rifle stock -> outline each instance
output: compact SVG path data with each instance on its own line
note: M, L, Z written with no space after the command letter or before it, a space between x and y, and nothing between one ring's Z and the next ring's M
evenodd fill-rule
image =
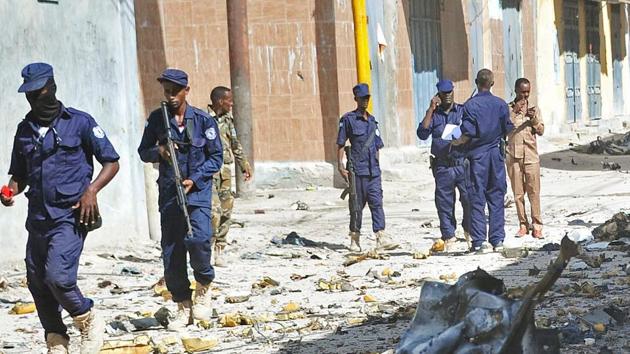
M170 123L168 113L167 102L163 101L161 103L161 108L164 126L166 130L167 142L167 147L170 157L170 162L174 172L175 184L177 193L177 202L184 215L187 225L187 235L192 238L192 227L188 210L188 203L186 194L178 162L176 152L175 145L172 132L170 128Z

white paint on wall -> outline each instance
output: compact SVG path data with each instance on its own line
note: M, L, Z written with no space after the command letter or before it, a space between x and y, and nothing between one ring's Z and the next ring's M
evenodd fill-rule
M0 44L3 68L0 72L0 93L3 98L3 113L0 118L0 170L8 171L13 139L17 125L29 110L25 96L16 92L22 81L20 75L21 69L30 62L45 61L53 66L58 87L58 96L64 104L87 112L93 116L105 131L120 155L121 170L111 184L98 194L100 210L103 216L104 227L88 235L86 247L129 243L139 239L149 239L142 164L137 156L136 148L142 133L143 108L141 104L136 50L135 19L132 0L90 1L70 2L62 1L58 4L40 3L34 1L6 0L0 2L0 23L6 24ZM26 236L24 225L26 217L26 197L19 195L15 207L5 208L0 213L0 223L3 227L0 254L1 261L12 261L23 259ZM21 15L15 17L15 10L19 6ZM0 184L5 184L8 179L6 174Z
M500 2L500 0L487 0L487 2L489 17L492 20L502 20L503 18L503 13L502 8Z

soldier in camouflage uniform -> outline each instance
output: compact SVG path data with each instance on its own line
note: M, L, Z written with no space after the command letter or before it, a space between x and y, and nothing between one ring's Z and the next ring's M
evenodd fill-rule
M209 114L217 121L223 146L223 165L219 172L214 175L214 180L212 224L215 235L214 239L214 244L215 266L224 266L223 257L223 250L227 244L226 236L230 226L231 216L234 200L232 193L231 182L231 166L235 159L243 174L246 181L250 179L252 175L251 167L244 153L241 145L237 137L232 114L233 99L231 90L227 87L219 86L213 89L211 93L211 104L207 106ZM221 203L216 202L217 198Z

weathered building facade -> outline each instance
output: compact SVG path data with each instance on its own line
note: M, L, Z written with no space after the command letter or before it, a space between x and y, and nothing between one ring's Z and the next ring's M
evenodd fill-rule
M629 6L626 1L604 1L565 0L561 1L539 1L536 21L538 30L536 47L538 77L544 80L544 86L537 89L539 102L553 127L552 132L571 129L576 130L619 129L628 118L630 111L628 104L624 104L624 97L630 97L630 60L627 54L627 49L630 44L628 34L628 16Z
M415 144L415 128L435 90L434 86L439 77L451 78L456 84L456 99L463 102L473 93L475 72L484 67L492 69L496 76L494 93L508 100L513 99L513 82L523 75L531 80L535 90L533 98L542 108L552 132L568 131L611 121L630 112L623 103L624 91L628 89L628 4L618 1L564 0L367 0L374 112L380 122L386 144L391 147ZM334 134L339 116L354 106L350 89L356 82L355 59L351 0L323 0L270 2L262 0L249 0L248 6L253 108L254 152L256 161L334 161ZM229 84L226 7L224 0L136 0L136 23L138 34L138 53L145 107L155 107L159 99L159 88L154 79L164 66L180 67L191 73L193 89L190 101L199 106L207 105L209 91L214 85Z

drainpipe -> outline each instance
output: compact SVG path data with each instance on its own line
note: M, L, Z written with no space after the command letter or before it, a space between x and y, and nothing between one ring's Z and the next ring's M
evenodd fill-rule
M356 52L357 80L360 83L365 83L369 85L371 91L371 68L368 38L368 19L366 9L366 0L352 0L352 5L354 28L354 32ZM369 101L368 111L372 113L372 100Z
M234 121L243 150L254 170L252 122L251 85L250 75L247 18L247 0L226 0L227 12L230 74L234 105L233 109ZM253 179L247 182L244 181L240 168L236 167L236 190L239 196L246 198L253 196L255 189Z

